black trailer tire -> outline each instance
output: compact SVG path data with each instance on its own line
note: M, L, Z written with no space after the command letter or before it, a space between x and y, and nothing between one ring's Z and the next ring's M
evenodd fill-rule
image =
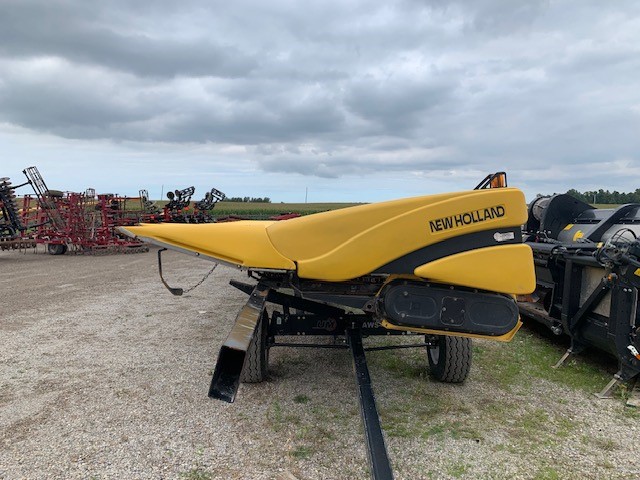
M267 379L268 371L269 350L267 342L269 319L267 312L263 311L254 335L247 351L244 366L241 375L241 382L246 383L259 383Z
M62 255L66 253L67 251L67 246L63 244L47 244L47 250L49 254L54 255Z
M472 359L472 343L471 338L440 335L435 337L435 345L427 348L427 354L431 375L437 380L448 383L462 383L467 377L470 370ZM434 341L434 336L427 337L427 341Z

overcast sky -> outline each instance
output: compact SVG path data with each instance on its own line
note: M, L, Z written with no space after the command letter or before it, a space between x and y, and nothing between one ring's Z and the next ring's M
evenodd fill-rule
M0 0L0 175L22 183L22 169L37 164L50 189L81 191L90 186L99 191L133 195L145 187L157 199L162 191L196 185L195 200L213 186L231 196L269 196L275 201L304 201L307 187L309 201L371 201L471 188L489 171L507 170L510 184L522 188L530 199L537 193L563 192L570 188L632 191L640 187L640 1L525 1L502 0L362 1L172 1Z

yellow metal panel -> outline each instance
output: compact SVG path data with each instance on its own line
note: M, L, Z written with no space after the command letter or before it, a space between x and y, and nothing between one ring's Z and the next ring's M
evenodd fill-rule
M314 258L325 254L381 222L421 207L427 204L440 202L461 195L459 193L440 194L400 199L389 201L362 205L324 212L275 223L269 226L268 233L274 244L286 256L295 260Z
M245 221L216 224L147 224L137 227L124 227L123 230L158 243L202 254L231 264L252 268L296 270L296 264L299 277L335 282L347 280L371 273L380 267L409 253L445 240L487 229L517 228L528 219L523 193L514 188L500 188L425 196L360 206L277 222ZM495 257L509 260L508 271L525 270L518 277L534 276L531 260L522 264L523 256L508 255ZM495 281L486 279L475 282L479 288L490 290ZM448 283L465 285L449 277L445 275ZM467 264L467 268L475 268L474 260ZM509 293L519 293L513 290L495 289ZM478 258L482 265L485 257ZM482 273L478 276L493 277ZM503 268L493 264L494 269Z
M511 188L501 188L434 195L354 207L272 224L267 228L268 234L276 249L297 263L299 277L330 281L342 281L368 274L381 266L416 250L447 239L491 228L518 227L527 220L526 202L521 191Z
M273 247L266 233L266 227L274 222L264 221L238 221L238 222L203 224L144 224L134 227L124 227L123 229L141 238L184 249L220 260L224 262L244 267L257 267L267 269L278 269L295 270L295 265L291 260L284 257Z
M409 327L402 327L392 324L386 320L382 320L381 325L385 328L392 330L408 331L418 333L453 336L491 340L503 342L510 342L522 325L522 321L518 320L517 325L509 333L499 336L493 336L453 332L441 330L424 329Z
M536 284L532 250L528 245L520 244L511 244L482 248L468 251L442 258L418 267L414 272L417 276L438 282L458 285L509 294L527 294L534 291Z

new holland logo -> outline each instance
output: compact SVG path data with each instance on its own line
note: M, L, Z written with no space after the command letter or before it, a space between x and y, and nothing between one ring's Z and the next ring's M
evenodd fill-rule
M481 209L441 218L429 221L431 233L438 232L471 224L478 223L502 217L505 215L505 209L503 205L498 205L492 207Z

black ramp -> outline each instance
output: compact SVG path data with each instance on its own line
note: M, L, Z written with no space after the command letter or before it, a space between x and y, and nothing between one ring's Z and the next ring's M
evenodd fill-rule
M269 293L269 287L257 283L246 304L237 315L234 325L219 353L209 391L209 397L232 403L235 398L240 382L248 347L254 335L260 318L265 307L266 300Z

